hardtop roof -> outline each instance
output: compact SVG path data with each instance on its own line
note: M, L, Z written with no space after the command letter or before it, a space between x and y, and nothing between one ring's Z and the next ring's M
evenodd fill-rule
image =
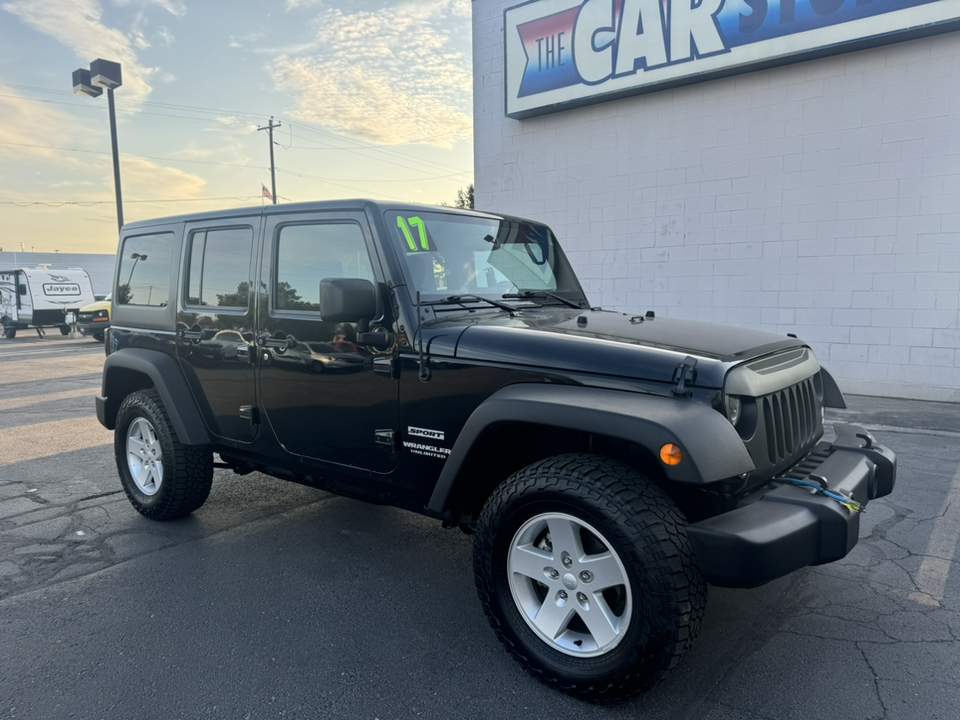
M495 213L463 209L447 206L410 203L377 201L368 199L346 199L338 200L316 201L247 207L161 217L124 224L124 231L169 223L263 216L321 211L342 210L368 212L379 214L389 211L418 211L445 212L480 217L514 220L529 222L521 218Z

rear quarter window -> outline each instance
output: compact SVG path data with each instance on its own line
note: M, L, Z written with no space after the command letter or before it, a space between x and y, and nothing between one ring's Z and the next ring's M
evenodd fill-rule
M121 246L114 304L121 305L155 307L166 307L169 301L171 260L175 244L175 235L170 232L130 236L124 239Z

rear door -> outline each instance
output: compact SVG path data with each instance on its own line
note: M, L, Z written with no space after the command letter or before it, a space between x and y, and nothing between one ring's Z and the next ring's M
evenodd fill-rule
M177 327L177 355L211 432L223 439L246 442L252 441L257 435L253 344L254 338L254 296L252 285L255 239L260 223L259 215L255 217L191 223L185 227Z
M378 316L370 326L390 325L384 316L383 277L365 218L361 212L316 212L268 217L261 266L261 323L257 337L260 398L265 417L279 442L288 453L385 474L395 467L399 456L391 439L398 436L398 381L374 362L377 354L386 353L359 344L357 322L328 322L319 313L319 281L328 278L359 278L369 280L379 289Z

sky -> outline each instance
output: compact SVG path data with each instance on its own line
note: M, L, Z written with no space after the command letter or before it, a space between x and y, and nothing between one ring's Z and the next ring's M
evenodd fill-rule
M14 251L114 253L117 246L117 224L107 98L73 94L71 74L99 57L122 64L123 84L115 92L125 222L185 213L267 203L261 188L271 188L268 132L259 130L273 118L277 192L279 203L356 197L453 204L458 190L473 182L471 37L470 0L275 0L269 3L235 0L0 0L0 250Z

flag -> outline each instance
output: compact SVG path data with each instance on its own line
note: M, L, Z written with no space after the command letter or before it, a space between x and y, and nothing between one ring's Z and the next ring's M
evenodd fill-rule
M262 185L262 197L269 198L267 199L273 200L273 195L271 194L270 190L267 189L265 185Z

